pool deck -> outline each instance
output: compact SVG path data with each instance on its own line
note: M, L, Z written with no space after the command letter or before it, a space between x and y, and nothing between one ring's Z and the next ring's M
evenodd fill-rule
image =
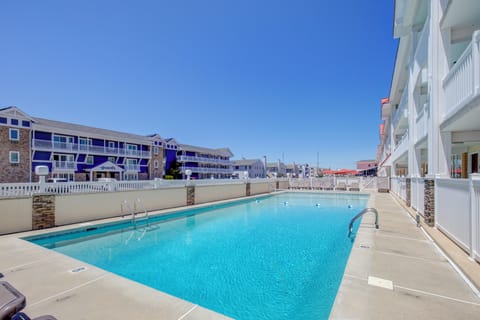
M407 209L389 194L372 193L368 205L379 210L380 226L378 230L373 227L371 215L366 215L361 223L331 315L333 319L480 319L480 299L455 270L422 229L417 227ZM0 272L5 275L1 280L8 281L27 297L27 306L24 311L32 317L50 313L59 319L183 319L187 320L202 319L220 320L229 318L191 303L166 294L84 263L19 239L25 236L77 227L81 224L52 229L0 236ZM480 283L480 265L472 260L435 229L424 226L438 244L468 273L473 283ZM120 220L116 218L100 222Z
M460 250L436 229L423 225L422 228L417 227L410 210L390 194L372 193L368 206L378 208L380 229L373 227L374 216L370 214L365 215L357 234L334 306L330 315L330 319L480 319L480 298L447 260L447 255L456 260L456 264L462 267L473 283L480 280L480 265L468 258L467 254ZM446 255L441 254L439 246L445 251Z

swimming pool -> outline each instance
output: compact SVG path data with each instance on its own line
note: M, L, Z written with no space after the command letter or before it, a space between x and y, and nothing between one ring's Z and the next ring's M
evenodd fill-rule
M148 226L140 224L134 230L129 223L84 228L83 230L26 239L38 244L173 295L237 319L327 319L333 304L352 245L351 240L347 236L349 220L365 206L369 196L349 194L287 193L278 195L205 208L183 211L165 217L151 218Z

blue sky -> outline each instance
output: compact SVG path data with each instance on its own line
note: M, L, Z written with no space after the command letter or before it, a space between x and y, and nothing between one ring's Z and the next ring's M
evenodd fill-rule
M380 99L388 95L397 43L392 37L393 1L251 0L103 1L5 0L0 3L0 106L15 105L33 116L140 134L159 133L163 138L174 137L181 143L210 147L229 147L237 158L260 158L266 154L268 161L281 160L316 165L318 152L320 166L333 168L354 167L357 160L374 158L379 141Z

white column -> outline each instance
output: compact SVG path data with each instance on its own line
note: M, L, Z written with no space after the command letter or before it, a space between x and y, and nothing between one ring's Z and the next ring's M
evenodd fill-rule
M431 12L430 21L429 58L429 81L430 109L431 115L428 127L428 171L429 175L434 175L439 174L443 176L448 175L449 152L445 153L445 150L440 129L440 123L445 112L445 96L443 88L443 78L447 73L449 68L448 63L448 58L450 43L450 30L441 30L440 24L443 14L442 0L433 0L431 3L430 14Z

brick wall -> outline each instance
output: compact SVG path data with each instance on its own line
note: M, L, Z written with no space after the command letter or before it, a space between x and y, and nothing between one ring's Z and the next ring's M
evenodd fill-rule
M160 147L158 147L158 154L156 155L154 154L153 149L155 147L151 147L152 149L151 156L153 157L150 159L149 168L149 179L160 178L164 177L163 176L163 153L164 149ZM156 159L158 162L158 167L156 170L154 167L154 163Z
M19 141L10 141L9 132L9 127L5 126L0 126L0 183L30 182L30 166L31 162L30 143L30 129L15 128L19 130ZM10 164L9 153L11 151L18 151L20 154L20 163L16 164Z

